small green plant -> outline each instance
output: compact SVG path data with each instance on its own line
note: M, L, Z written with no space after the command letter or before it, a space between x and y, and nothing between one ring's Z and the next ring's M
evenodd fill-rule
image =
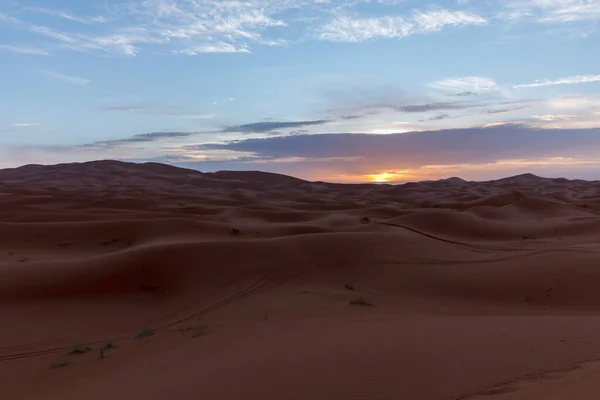
M107 341L109 342L104 343L100 348L104 350L114 348L115 346L112 341L112 340Z
M152 329L148 328L144 328L144 329L137 334L136 333L135 339L137 339L146 338L151 336L154 335L154 331Z
M350 305L363 306L369 306L371 307L375 305L368 301L363 297L361 296L357 298L350 301Z
M78 354L82 354L87 352L91 349L89 348L91 347L87 346L77 345L79 346L74 346L69 350L69 354L73 355Z
M149 337L153 335L154 335L154 331L152 329L148 328L145 328L140 331L139 331L137 335L135 335L134 339L140 339Z
M69 364L68 362L64 361L60 361L58 362L54 362L56 363L51 364L50 368L52 369L56 369L68 366Z

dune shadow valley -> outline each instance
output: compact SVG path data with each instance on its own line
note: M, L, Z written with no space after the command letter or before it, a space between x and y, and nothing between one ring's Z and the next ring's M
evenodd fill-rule
M51 166L31 165L0 171L0 398L9 400L234 399L287 400L513 400L518 399L583 400L600 398L600 239L600 182L522 175L476 183L457 178L401 184L341 184L307 181L284 175L254 171L205 173L163 164L95 161Z

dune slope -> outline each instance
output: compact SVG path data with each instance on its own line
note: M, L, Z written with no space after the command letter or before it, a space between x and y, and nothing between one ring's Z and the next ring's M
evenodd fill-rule
M563 392L582 400L596 389L600 354L600 183L542 178L529 174L488 182L468 182L459 178L403 185L346 185L309 182L281 175L258 172L221 172L210 174L163 165L106 161L0 170L0 343L0 393L11 399L296 399L545 399ZM555 375L561 377L542 387L534 383L547 381Z

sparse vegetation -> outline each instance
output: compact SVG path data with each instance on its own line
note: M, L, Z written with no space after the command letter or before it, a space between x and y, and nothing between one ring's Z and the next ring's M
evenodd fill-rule
M237 236L241 235L241 231L238 229L234 228L231 230L231 234Z
M371 307L375 305L374 304L368 301L362 296L359 297L350 301L350 305L361 306L367 306Z
M27 262L29 259L26 257L22 257L18 259L17 262L22 263Z
M355 290L355 287L353 285L349 284L345 284L344 287L345 289L353 291Z
M364 217L361 219L361 223L365 224L369 224L371 221L369 217Z
M64 361L60 361L58 362L54 362L56 363L51 364L50 368L52 369L56 369L68 366L69 364L68 362Z
M137 339L146 338L151 336L154 335L154 331L152 329L148 328L145 328L137 334L136 335L134 338Z
M195 327L191 326L187 326L180 328L179 327L179 332L183 333L185 332L189 332L189 337L194 338L206 334L206 326L202 325L200 325Z
M112 340L107 341L109 342L104 343L101 347L101 349L110 349L115 347L115 346L112 341Z
M85 346L79 345L78 346L74 346L69 350L69 354L73 355L78 354L82 354L87 352L90 351L91 348L89 346Z
M204 325L200 325L200 326L195 327L192 331L191 337L193 338L205 335L206 333L206 328Z

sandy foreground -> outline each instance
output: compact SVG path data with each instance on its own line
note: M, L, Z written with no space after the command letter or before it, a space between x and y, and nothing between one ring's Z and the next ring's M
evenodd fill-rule
M457 179L402 185L344 185L312 183L280 175L251 172L205 174L158 164L133 164L107 161L44 167L32 166L0 171L0 399L122 399L399 400L518 399L575 400L600 399L600 331L600 183L541 178L528 174L496 181L473 183Z

